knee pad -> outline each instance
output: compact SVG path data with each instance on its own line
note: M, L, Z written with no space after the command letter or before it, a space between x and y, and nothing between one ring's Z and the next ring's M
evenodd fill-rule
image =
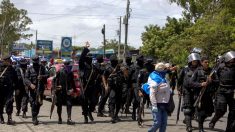
M186 109L184 109L184 114L187 115L191 115L192 114L192 110L188 108Z

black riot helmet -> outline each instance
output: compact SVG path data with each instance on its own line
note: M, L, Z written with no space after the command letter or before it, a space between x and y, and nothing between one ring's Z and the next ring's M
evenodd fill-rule
M39 64L39 56L36 55L32 57L33 64Z
M19 62L20 66L25 66L26 65L27 67L27 63L28 63L26 59L24 58L22 58Z
M150 72L154 71L155 65L154 67L153 60L152 58L147 58L146 60L145 58L145 62L144 65L148 72Z
M110 62L112 67L116 67L116 66L118 63L118 59L116 55L111 55L110 58Z
M224 54L224 60L226 63L232 60L233 59L235 59L235 51L230 51Z
M104 60L103 61L103 56L102 55L98 55L97 54L96 59L98 63L102 63Z
M144 64L144 56L143 55L139 55L139 57L138 55L136 60L138 65L142 67Z
M126 64L129 66L132 64L132 57L129 55L125 57Z

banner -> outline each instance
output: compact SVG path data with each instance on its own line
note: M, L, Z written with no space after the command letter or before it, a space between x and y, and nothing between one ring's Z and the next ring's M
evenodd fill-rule
M71 57L72 47L72 37L62 37L61 48L61 56L64 57Z
M41 56L50 57L52 56L53 50L53 41L47 40L37 40L36 49L36 54Z

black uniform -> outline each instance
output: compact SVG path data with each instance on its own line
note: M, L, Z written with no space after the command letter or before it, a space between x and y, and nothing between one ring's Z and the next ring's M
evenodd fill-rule
M132 86L134 90L133 97L133 106L132 119L135 120L136 120L136 110L138 107L140 103L140 98L138 94L140 89L142 88L140 86L139 88L138 81L139 80L137 80L140 73L140 71L144 69L144 58L143 56L140 56L137 58L137 62L135 66L135 70L133 75L132 78Z
M74 78L72 70L72 66L70 65L65 65L64 67L60 69L60 70L56 76L56 86L60 86L61 87L57 87L56 93L56 97L57 113L59 118L58 123L58 124L62 124L62 120L61 116L62 112L62 106L65 101L66 103L67 109L67 113L68 117L67 122L68 125L72 125L75 123L71 120L72 104L72 98L71 94L74 89L76 88L75 85Z
M31 104L32 112L32 117L33 123L34 125L38 125L38 121L37 117L39 113L41 105L42 105L44 89L45 89L44 85L46 82L47 77L45 67L39 64L39 58L37 57L33 58L34 61L34 59L38 62L32 64L34 65L29 67L28 66L25 77L26 84L29 88L32 84L36 86L35 90L30 88L30 95L29 99ZM41 77L40 77L41 79L37 78L39 77L39 73Z
M88 54L89 50L88 48L84 48L79 61L79 66L82 79L83 83L84 92L84 96L83 100L82 107L84 118L84 123L88 123L88 117L93 122L94 120L92 114L92 113L95 109L95 107L97 103L97 94L99 90L96 86L97 82L96 82L98 77L100 76L99 74L99 70L97 70L95 66L92 63L92 56Z
M226 132L234 132L235 128L235 97L234 93L235 85L235 65L229 66L226 63L225 65L218 68L217 74L219 81L219 87L217 91L215 103L215 115L212 119L210 123L214 128L215 123L226 113L227 109L227 105L229 106L229 110L228 119L227 123Z
M194 92L194 88L190 87L189 82L190 84L190 78L191 78L193 74L196 69L196 67L189 66L182 69L179 75L178 85L180 85L177 87L182 87L183 99L183 106L185 118L186 127L187 131L192 131L192 125L191 123L193 115L195 111L195 110L193 106L195 99Z
M140 100L137 110L138 114L137 118L138 122L138 125L141 126L143 125L143 120L141 116L143 112L144 108L144 104L149 101L150 101L149 96L150 95L148 95L141 89L142 85L148 81L148 78L151 72L152 73L154 70L154 65L152 64L152 60L148 61L147 60L147 64L146 62L145 65L144 69L141 69L138 76L137 80L138 84L138 89L140 93L141 91L142 95L143 96L140 96L138 95L140 99Z
M199 127L199 131L203 132L204 131L203 126L203 124L206 118L211 116L214 111L213 100L211 94L212 96L213 92L212 94L214 87L213 83L209 83L206 88L206 90L201 98L200 105L195 108L197 112L198 121ZM208 70L203 69L203 67L198 67L194 73L191 79L190 83L190 87L193 88L194 88L194 93L195 97L199 98L197 97L200 95L200 91L204 88L200 86L202 82L207 82L207 79L211 72L211 68L206 69Z
M18 84L16 88L15 95L16 107L17 111L16 115L19 116L21 108L22 108L23 113L22 117L25 118L26 118L26 113L28 109L28 103L29 93L28 88L25 83L25 77L27 66L27 61L23 62L25 60L20 60L23 61L19 63L23 63L25 64L20 64L16 69L18 80Z
M17 75L15 70L10 63L11 63L10 56L7 56L3 58L4 62L3 63L0 67L0 103L0 124L4 124L3 111L5 105L6 112L8 116L8 119L7 124L9 125L13 125L14 123L14 121L12 121L13 103L14 101L13 94L18 81L17 80Z
M3 124L4 122L3 113L4 107L5 105L6 112L8 116L8 120L7 124L10 125L14 124L13 120L12 122L13 104L14 100L13 95L15 88L15 86L17 86L18 79L17 78L17 74L15 70L12 66L13 65L4 65L4 64L0 66L0 75L3 75L0 78L0 124ZM7 57L3 59L8 59L11 57Z
M109 98L109 106L111 118L111 122L114 123L115 123L120 120L118 116L118 114L120 110L121 106L122 94L122 89L124 76L123 73L120 68L120 64L118 64L118 60L117 60L116 56L112 56L110 57L111 65L113 69L107 80L108 80L108 86L110 91Z
M123 102L125 102L125 113L127 114L132 113L129 110L129 105L130 107L133 98L134 92L132 85L133 82L132 81L135 70L134 62L133 64L131 61L131 57L129 56L127 57L126 58L126 64L122 67L126 68L126 72L128 72L128 74L127 74L128 76L126 76L124 81L123 84Z

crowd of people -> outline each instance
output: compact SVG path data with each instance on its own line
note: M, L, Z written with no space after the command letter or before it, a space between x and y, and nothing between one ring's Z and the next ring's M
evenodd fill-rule
M197 120L199 131L204 132L203 126L205 119L215 113L209 125L212 130L217 122L227 111L227 104L229 107L229 111L227 123L226 132L235 132L235 99L234 95L235 83L235 51L226 52L222 57L217 59L216 65L212 68L209 67L209 58L197 52L192 52L188 57L188 65L180 69L169 63L159 62L155 64L153 58L141 55L137 56L136 62L133 64L131 56L125 56L124 61L118 60L117 56L113 55L109 58L109 63L105 63L102 56L96 56L97 63L92 63L92 56L89 52L89 44L86 44L82 52L78 63L79 69L80 80L82 114L84 117L84 123L94 122L93 112L97 110L97 117L105 117L110 116L110 123L116 123L120 121L119 112L131 114L132 119L137 122L138 126L143 127L143 120L142 116L145 105L151 109L153 117L153 126L147 131L155 132L159 129L160 132L165 132L167 128L167 119L173 111L170 105L172 96L178 93L174 90L177 88L179 97L183 96L182 110L185 117L183 121L186 125L186 132L192 132L192 119ZM6 56L2 58L0 70L0 124L6 123L3 116L4 108L8 117L7 124L12 126L15 122L12 120L13 106L14 99L16 103L16 116L20 115L21 111L23 112L22 117L26 118L27 111L29 102L31 106L32 116L32 124L39 125L38 116L40 108L43 104L43 94L45 89L45 85L49 76L48 71L51 68L46 65L46 61L35 55L32 59L33 64L28 67L28 61L23 58L19 60L18 65L12 65L11 56ZM53 103L57 106L58 124L62 124L62 105L66 103L67 111L67 125L73 125L76 123L71 119L72 105L72 94L76 89L72 67L72 60L65 58L63 67L56 73L53 80L53 84L55 91ZM108 115L104 115L104 108L106 103L108 103Z

